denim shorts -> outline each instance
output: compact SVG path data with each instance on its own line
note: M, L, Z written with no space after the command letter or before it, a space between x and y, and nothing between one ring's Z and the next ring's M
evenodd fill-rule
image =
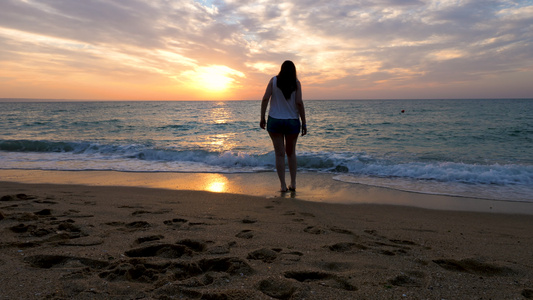
M269 116L268 118L267 125L267 131L271 133L292 134L297 134L300 132L300 128L301 124L299 119L277 119Z

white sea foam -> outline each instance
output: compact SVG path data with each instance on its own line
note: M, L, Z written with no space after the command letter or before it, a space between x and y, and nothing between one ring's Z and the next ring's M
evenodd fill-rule
M136 144L119 146L83 143L61 143L61 150L55 142L46 147L46 142L40 141L38 147L28 150L26 145L20 147L25 151L0 151L1 168L7 169L13 168L60 170L99 170L167 172L221 172L225 173L242 172L254 172L274 169L274 157L272 151L265 154L256 154L243 151L228 151L218 152L202 150L173 150L155 149ZM397 159L377 159L365 153L299 152L299 167L303 170L336 174L341 173L374 178L388 178L422 180L440 182L452 182L468 184L505 185L514 185L533 186L533 166L516 164L501 165L497 164L484 165L448 162L404 162L405 158ZM35 144L25 141L19 144Z
M347 175L335 175L333 179L344 182L361 184L398 190L419 193L439 195L457 196L482 199L511 201L526 202L533 203L533 187L530 185L501 185L471 184L454 181L423 180L410 178L392 178L365 176Z

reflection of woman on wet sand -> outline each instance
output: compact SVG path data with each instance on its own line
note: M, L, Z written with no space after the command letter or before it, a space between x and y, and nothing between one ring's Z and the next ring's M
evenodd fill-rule
M295 191L296 187L296 182L297 162L295 150L299 132L301 127L302 136L307 133L305 113L300 82L297 78L295 64L291 61L285 61L282 65L279 74L271 79L267 87L261 103L261 116L260 127L267 130L272 140L275 152L276 168L281 185L281 191L285 192L289 190ZM291 181L290 185L287 187L285 179L285 153L287 156ZM268 121L265 120L265 112L270 100L270 105Z

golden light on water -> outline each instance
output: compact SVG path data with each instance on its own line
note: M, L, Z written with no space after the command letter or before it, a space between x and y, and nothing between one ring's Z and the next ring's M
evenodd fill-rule
M227 108L226 107L226 103L222 102L218 102L217 104L218 106L211 112L211 116L213 120L216 124L225 124L230 118L230 113L229 113Z
M235 142L232 142L235 133L218 133L212 135L206 136L206 140L205 142L211 146L210 149L216 151L227 151L232 149L236 146ZM232 115L231 110L228 110L227 103L223 102L217 102L215 107L209 115L210 120L209 121L215 124L222 125L230 123L236 121Z
M223 149L230 150L227 148L231 146L227 144L229 136L226 134L218 134L210 138L209 144L213 147L212 148L219 149Z
M205 190L208 191L218 193L226 192L227 191L227 187L228 181L226 177L218 174L210 174L209 178L206 178L205 183L206 181L206 185Z

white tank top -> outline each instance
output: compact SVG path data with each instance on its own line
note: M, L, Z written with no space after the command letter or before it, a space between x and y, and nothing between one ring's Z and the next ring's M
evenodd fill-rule
M272 94L270 102L269 116L278 119L299 119L299 115L295 100L296 96L296 91L293 91L289 99L287 100L284 95L281 89L277 87L277 76L274 76L272 82Z

